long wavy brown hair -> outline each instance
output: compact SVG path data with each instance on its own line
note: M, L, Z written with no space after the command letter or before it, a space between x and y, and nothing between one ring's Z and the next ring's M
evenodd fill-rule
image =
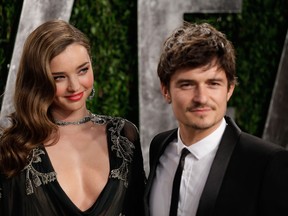
M8 177L12 177L21 171L27 163L27 159L29 154L32 149L45 143L54 144L58 141L59 137L57 127L53 122L50 109L52 103L55 95L56 89L55 83L51 73L49 64L53 58L65 50L67 46L73 43L77 43L84 46L91 57L89 39L80 31L67 22L60 20L51 20L41 25L32 32L28 37L24 45L23 51L18 70L15 88L14 102L15 112L8 116L11 124L5 129L3 129L0 141L0 169L3 174Z

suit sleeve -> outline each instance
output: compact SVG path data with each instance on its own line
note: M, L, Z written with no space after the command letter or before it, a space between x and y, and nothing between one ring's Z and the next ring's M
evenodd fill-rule
M263 184L263 188L260 202L262 207L260 207L261 211L260 215L267 216L275 215L280 216L288 216L288 151L283 150L276 153L275 154L271 161L268 165L265 174Z

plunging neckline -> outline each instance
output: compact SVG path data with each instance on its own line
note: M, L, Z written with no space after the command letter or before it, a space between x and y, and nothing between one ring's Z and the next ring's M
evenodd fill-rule
M108 153L109 165L109 172L107 181L105 185L99 194L97 198L90 207L89 207L85 210L81 210L71 199L64 190L60 184L57 178L57 173L54 168L52 162L48 153L44 145L43 144L43 149L47 157L48 171L56 173L56 180L53 182L55 186L55 188L53 188L54 191L59 197L64 198L66 204L72 208L72 210L77 212L81 214L82 215L87 215L91 214L96 207L99 201L107 189L107 187L111 181L111 177L110 179L112 167L110 166L112 165L111 158L111 148L108 135L107 132L107 124L106 127L106 136Z
M59 184L61 170L56 170L60 173L57 180L49 155L53 159L47 152L51 153L49 148L45 149L44 144L36 146L29 153L27 157L27 163L21 172L16 176L10 179L4 179L0 182L1 202L5 203L9 202L9 205L3 209L3 214L24 215L62 216L66 215L81 216L88 216L101 215L106 216L115 215L137 215L137 212L143 212L141 198L143 195L145 178L141 155L141 148L137 129L131 122L119 117L102 117L107 122L106 131L103 135L107 137L108 152L109 158L104 159L107 165L105 175L109 175L109 168L107 162L110 161L110 174L109 178L102 181L101 188L98 190L99 196L88 200L88 205L79 205L80 209L72 202L65 192L69 190L63 191ZM90 171L86 172L90 188L96 187L99 183L96 176L89 175ZM67 162L66 170L75 168L76 164L70 164ZM67 182L77 190L78 185L74 182ZM90 169L96 168L98 163L91 162ZM60 164L64 162L61 157L55 161ZM90 155L94 156L98 152L94 149ZM67 153L64 152L63 157ZM74 160L73 156L70 160Z

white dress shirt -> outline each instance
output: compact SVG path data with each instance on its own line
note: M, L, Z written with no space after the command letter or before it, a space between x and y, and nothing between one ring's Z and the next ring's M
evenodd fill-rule
M174 177L180 157L182 149L187 148L191 154L188 154L185 159L185 163L182 175L180 189L178 208L178 216L195 216L197 211L200 198L208 176L211 166L219 145L220 141L225 129L226 125L224 117L219 127L212 133L203 139L188 147L184 145L180 137L178 128L178 133L177 138L169 144L160 158L153 184L151 190L149 202L151 216L168 216L169 214L171 197Z

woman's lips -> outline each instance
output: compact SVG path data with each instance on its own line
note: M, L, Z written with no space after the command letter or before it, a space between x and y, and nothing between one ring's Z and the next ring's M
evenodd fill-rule
M80 93L67 96L66 97L67 99L73 101L77 101L81 99L83 97L84 93L82 92Z

